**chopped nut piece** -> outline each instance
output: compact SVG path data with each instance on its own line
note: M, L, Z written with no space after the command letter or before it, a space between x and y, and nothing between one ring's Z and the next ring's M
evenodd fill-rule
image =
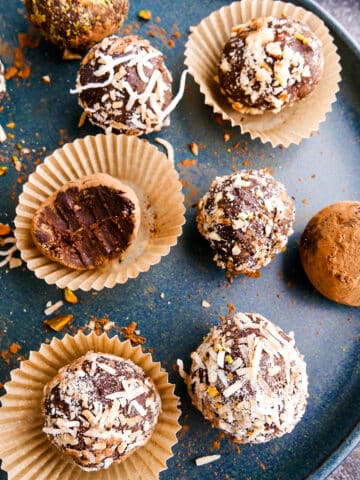
M49 84L51 83L51 79L49 75L46 75L42 76L42 81L45 83Z
M87 117L87 112L85 111L83 111L81 115L78 123L78 127L80 128L85 124Z
M69 288L67 286L64 290L64 295L65 301L72 304L76 304L78 303L78 299L74 292Z
M82 58L80 54L74 52L66 48L65 48L63 52L63 57L62 55L63 60L79 60Z
M233 359L231 355L226 355L225 358L226 363L231 364L233 361Z
M8 236L11 232L12 231L10 226L9 225L0 223L0 236Z
M6 166L0 166L0 177L6 174L8 170L8 167Z
M12 343L9 347L9 352L12 354L16 354L21 348L21 346L20 345L16 343Z
M123 335L125 339L128 339L132 342L136 344L141 344L145 343L146 339L145 337L140 336L136 335L135 329L136 331L137 324L136 322L132 322L126 327L121 327L121 330Z
M48 326L53 330L56 331L60 331L69 323L73 320L73 315L71 314L60 314L50 319L44 320L44 324Z
M294 37L305 45L309 45L309 39L305 37L301 34L297 32L294 35Z
M205 300L203 300L202 303L202 307L207 308L208 308L212 305L210 303Z
M198 144L194 143L192 143L189 145L190 151L191 151L193 155L197 156L199 152L199 149Z
M140 10L138 13L138 17L143 20L147 21L151 20L152 16L152 14L150 10Z
M10 122L6 124L7 127L11 129L15 128L16 125L15 122Z
M230 133L226 132L224 134L224 141L227 142L229 141L231 137Z
M214 397L218 395L219 395L219 393L216 387L211 386L207 388L207 393L212 396Z

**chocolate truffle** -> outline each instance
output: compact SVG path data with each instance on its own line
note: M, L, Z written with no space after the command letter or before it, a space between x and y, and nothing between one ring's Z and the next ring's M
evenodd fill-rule
M6 92L6 86L5 75L5 71L3 63L2 63L0 59L0 101L2 100Z
M129 7L129 0L98 0L94 1L84 0L25 0L25 5L30 22L44 35L46 39L61 47L79 51L86 50L104 38L112 34L120 27L127 16Z
M333 301L350 306L360 306L360 201L345 201L328 205L316 214L308 223L301 237L300 244L300 257L305 272L313 286L323 295Z
M165 65L162 53L151 46L148 41L137 36L129 36L121 38L116 36L111 36L92 48L83 60L77 76L76 89L71 92L79 94L79 103L83 108L92 123L101 127L108 133L124 133L130 135L138 135L160 130L164 126L169 124L168 114L172 96L172 77Z
M305 24L291 18L264 17L251 20L247 23L233 27L231 36L224 48L219 62L218 75L221 90L236 111L251 114L260 114L266 111L278 112L286 106L291 105L311 93L321 78L324 63L321 42Z
M221 177L216 177L207 193L202 197L198 203L197 225L200 232L209 242L214 252L214 259L219 267L226 269L230 274L245 274L252 275L257 274L259 269L269 263L276 254L284 250L289 236L293 233L292 227L295 214L294 206L286 191L285 187L273 177L267 169L259 170L243 170Z
M44 423L43 430L52 444L73 459L83 470L92 471L107 468L115 462L120 462L148 441L155 427L161 407L160 397L151 379L145 375L142 369L132 362L110 354L90 352L59 370L58 374L44 387L43 407Z
M32 237L37 248L48 258L70 268L78 270L85 270L103 266L111 260L120 257L129 248L137 233L140 220L140 209L138 200L132 189L110 175L98 173L69 182L54 193L43 203L35 213L32 220L31 231Z
M306 407L307 383L306 365L295 344L292 334L286 335L284 331L262 316L254 313L237 313L233 316L226 317L220 325L212 328L209 334L195 352L191 354L192 362L190 375L185 377L192 402L213 425L223 430L239 443L262 443L291 432L303 415Z

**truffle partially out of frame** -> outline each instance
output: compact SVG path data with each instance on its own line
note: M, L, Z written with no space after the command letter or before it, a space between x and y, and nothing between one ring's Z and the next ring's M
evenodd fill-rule
M30 22L44 35L46 39L63 48L78 51L86 50L106 37L112 34L120 28L128 13L129 5L128 0L108 0L104 1L72 0L25 0L25 5Z
M328 205L311 218L302 234L300 241L300 256L303 267L311 283L321 294L333 301L350 306L360 306L360 202L354 201L344 201Z

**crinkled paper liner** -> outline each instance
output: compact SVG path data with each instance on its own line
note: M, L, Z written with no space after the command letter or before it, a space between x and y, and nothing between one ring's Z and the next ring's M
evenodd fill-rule
M186 45L185 56L185 62L191 74L199 85L201 91L205 96L205 103L213 108L214 112L222 115L223 120L229 120L232 126L240 126L241 133L249 133L252 139L259 138L263 143L270 142L273 147L281 145L287 147L292 144L299 144L303 138L308 138L317 130L331 108L332 103L336 100L336 94L339 89L341 67L337 50L329 31L321 19L312 13L290 3L268 0L242 0L217 10L201 21L196 27L192 28L192 32ZM290 107L286 107L280 112L276 114L269 112L259 115L249 115L236 112L221 92L219 86L214 79L217 74L218 63L224 46L230 36L232 27L238 24L244 23L255 17L272 16L279 16L284 15L303 21L323 43L324 67L322 78L312 94Z
M177 441L176 434L179 429L178 419L180 414L178 407L178 397L174 395L174 386L168 383L168 374L161 369L160 363L153 362L150 354L144 354L140 347L132 347L129 341L121 342L117 336L110 339L106 334L98 336L93 332L87 336L80 332L74 336L67 335L61 340L54 338L49 345L42 344L40 350L31 352L29 360L22 362L19 369L12 371L10 380L5 386L7 393L1 398L0 417L0 457L2 461L2 469L7 472L9 480L157 480L159 473L167 468L166 462L173 455L172 448ZM41 411L41 403L44 385L53 378L61 367L68 364L89 351L102 352L116 355L131 360L143 369L146 374L152 379L161 397L162 409L157 424L152 435L146 444L133 453L121 463L113 464L109 469L96 472L85 472L50 444L42 430L43 422Z
M181 235L184 222L184 197L181 191L182 187L178 174L165 155L147 141L126 135L102 134L75 140L47 157L44 161L29 178L23 189L16 211L15 226L15 234L22 259L26 262L28 267L38 278L43 279L49 284L55 284L61 288L68 287L73 290L79 289L87 291L91 289L100 290L105 287L110 288L119 283L124 283L130 278L136 278L140 272L148 271L151 265L159 263L162 257L168 254L171 247L177 243L177 238ZM46 199L68 181L99 172L106 173L119 179L133 189L139 198L141 209L141 219L139 231L133 244L123 255L121 261L116 259L102 267L93 270L79 271L71 269L48 259L36 248L30 233L31 221L34 213Z

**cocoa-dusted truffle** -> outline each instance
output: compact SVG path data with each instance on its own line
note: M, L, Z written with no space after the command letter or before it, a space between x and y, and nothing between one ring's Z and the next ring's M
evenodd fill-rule
M291 432L303 415L306 407L307 383L306 364L295 345L293 335L289 335L261 315L253 313L238 313L224 319L221 325L213 327L209 334L195 352L191 354L192 362L190 374L187 375L180 371L186 379L189 393L193 403L212 424L229 434L238 443L262 443Z
M151 379L145 375L142 369L132 362L110 354L90 352L59 370L58 374L44 387L43 409L44 421L43 431L54 446L72 458L83 470L92 471L107 468L113 463L122 461L137 449L145 444L150 437L156 424L161 407L160 397Z
M79 93L79 103L84 109L91 122L103 128L106 132L123 133L131 135L138 135L160 130L164 126L169 124L168 114L172 96L171 86L172 78L165 65L162 53L151 46L148 41L137 36L129 36L121 38L115 35L105 39L91 50L83 60L77 76L76 90L71 93Z
M25 5L30 22L37 27L42 34L50 41L61 47L79 51L87 49L104 38L112 34L120 27L127 16L129 7L128 0L100 0L95 1L83 0L25 0Z
M231 37L225 46L219 62L218 74L221 90L236 111L251 114L260 114L266 111L278 112L283 108L292 104L311 93L321 78L324 63L321 42L303 22L290 18L264 17L251 20L247 23L233 27Z
M360 306L360 201L345 201L335 203L327 206L317 213L308 223L301 237L300 244L300 257L305 272L313 286L323 295L333 301L350 306Z
M6 86L5 75L5 71L3 63L2 63L0 59L0 103L3 98L6 92Z
M140 209L138 200L132 189L125 185L121 181L106 174L99 173L69 182L51 195L36 211L32 220L31 232L35 245L46 257L68 267L78 270L91 269L105 265L112 259L119 258L129 248L137 233L140 220Z
M284 250L289 235L293 233L292 227L295 214L294 206L286 191L285 187L273 177L267 169L259 170L242 170L235 173L215 178L208 191L200 200L198 204L197 226L201 234L209 241L214 253L214 259L219 267L226 269L230 274L256 274L260 268L268 264L276 254Z

